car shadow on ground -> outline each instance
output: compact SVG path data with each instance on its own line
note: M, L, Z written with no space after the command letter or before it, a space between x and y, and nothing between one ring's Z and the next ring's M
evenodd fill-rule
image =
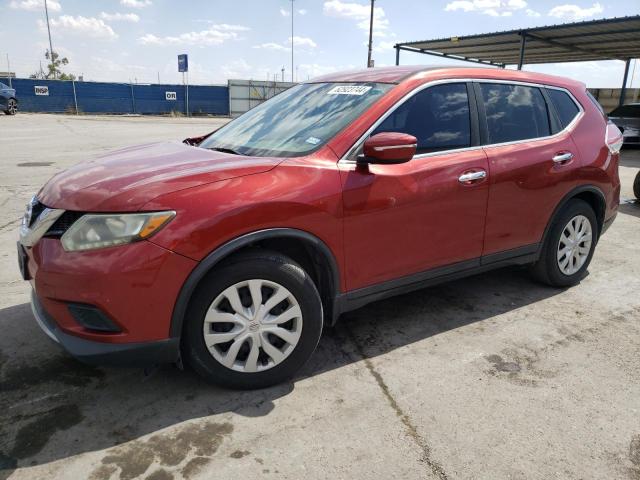
M335 328L326 330L315 354L293 382L258 391L228 391L205 383L189 370L181 371L172 366L162 367L146 377L140 370L94 368L79 363L62 351L39 330L26 303L0 310L0 329L8 334L0 336L0 478L5 479L17 467L47 463L86 452L100 450L122 444L187 420L229 412L249 417L266 416L274 409L274 401L292 392L297 382L368 358L376 357L420 340L474 324L473 328L482 329L500 315L548 298L563 291L533 283L525 267L512 267L448 283L375 303L346 315ZM231 428L222 423L212 425L213 430Z
M640 200L628 200L620 202L619 211L620 213L633 216L639 218L640 218Z

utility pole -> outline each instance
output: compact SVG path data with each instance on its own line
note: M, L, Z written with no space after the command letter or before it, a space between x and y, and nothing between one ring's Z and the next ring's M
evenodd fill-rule
M9 85L10 88L12 88L12 84L11 73L9 57L8 53L6 54L7 62L7 73ZM633 84L633 80L632 78L632 82Z
M50 48L50 57L52 69L51 70L54 77L55 79L55 73L54 54L53 50L51 37L50 26L48 11L47 0L44 0L45 10L46 20L47 24L48 36Z
M291 81L293 84L294 80L294 0L291 0Z
M285 70L284 65L281 70L282 83L283 81L284 83L284 72Z
M369 68L373 67L372 60L372 35L373 31L374 9L374 0L371 0L370 24L369 35L368 50L368 54L367 67Z

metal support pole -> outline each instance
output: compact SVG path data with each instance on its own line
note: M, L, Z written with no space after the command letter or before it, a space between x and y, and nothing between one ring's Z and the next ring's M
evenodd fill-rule
M9 56L7 52L6 56L7 60L7 75L10 89L11 87L12 89L12 83L11 74Z
M52 44L50 28L48 11L47 0L44 1L47 26L49 43L50 47L50 57L52 69L52 73L54 76L54 80L55 78L55 71L54 56Z
M373 31L374 9L374 0L371 0L370 21L369 37L368 48L368 53L367 68L371 68L372 66L372 35Z
M78 106L76 93L75 82L76 81L72 80L72 84L74 100L75 110L76 115L78 115Z
M524 62L525 51L526 41L526 33L521 33L520 51L519 56L519 62L517 68L517 70L521 70Z
M629 70L631 61L630 57L629 59L626 60L622 87L620 95L619 104L620 107L624 104L626 95L626 87Z
M294 0L291 0L291 81L293 84L294 80L294 4Z
M186 74L186 110L187 118L189 115L189 90L188 75L188 71Z
M134 94L133 85L130 80L130 87L132 103L132 113L136 113L135 97Z
M396 55L395 64L397 66L399 66L400 54L400 48L397 44L395 47L396 51Z

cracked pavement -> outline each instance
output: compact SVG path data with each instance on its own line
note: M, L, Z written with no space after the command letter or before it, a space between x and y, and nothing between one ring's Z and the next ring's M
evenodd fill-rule
M205 134L226 120L207 118L111 117L21 114L0 119L2 144L0 190L0 472L0 479L123 479L299 478L508 479L640 479L640 204L624 202L615 222L599 243L587 278L577 287L561 291L533 283L524 268L503 269L378 302L346 315L335 329L326 331L313 358L293 382L264 390L244 392L227 391L203 383L194 373L167 366L146 374L140 370L92 368L70 359L38 329L28 306L29 285L20 280L15 257L16 229L26 201L55 172L105 151L125 145ZM640 165L640 150L624 150L621 169L623 199L632 198L631 185Z

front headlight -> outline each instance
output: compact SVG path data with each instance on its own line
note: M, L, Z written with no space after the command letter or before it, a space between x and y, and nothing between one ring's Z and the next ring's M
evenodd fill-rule
M148 238L168 223L175 215L175 211L121 214L86 214L79 219L63 234L61 241L65 251L73 251L95 249L129 243Z

